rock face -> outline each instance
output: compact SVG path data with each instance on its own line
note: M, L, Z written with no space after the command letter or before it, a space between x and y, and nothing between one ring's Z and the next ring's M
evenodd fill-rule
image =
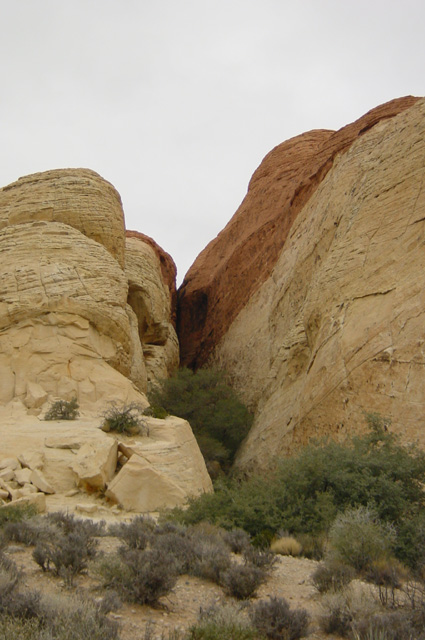
M174 324L176 312L176 291L175 287L176 269L171 257L167 254L149 237L136 232L127 232L126 245L126 274L129 286L128 295L128 301L137 318L137 329L142 349L142 358L145 364L148 383L168 376L179 366L179 346Z
M64 492L103 492L119 478L118 486L110 496L122 507L135 510L159 508L183 503L187 497L212 488L204 462L189 425L183 421L158 421L151 426L151 437L133 443L143 465L132 471L130 484L121 481L129 475L126 465L135 466L122 455L118 458L118 439L100 430L101 416L111 402L116 406L132 403L147 407L146 391L148 382L167 376L179 365L179 349L175 329L175 266L170 257L149 237L133 232L125 236L123 212L119 195L110 184L90 170L68 169L27 176L0 191L0 501L32 500L41 508ZM46 423L34 416L43 416L52 400L70 400L77 397L82 418L71 422ZM80 504L79 510L93 510L97 506Z
M239 453L236 464L245 469L265 467L275 455L287 454L314 437L329 435L342 439L365 426L364 412L376 411L391 418L394 430L407 442L417 442L425 448L423 417L425 406L424 298L425 282L425 191L423 187L425 148L425 101L408 98L382 106L347 128L356 133L322 173L311 176L309 198L307 187L294 188L285 211L302 201L279 248L278 257L269 274L254 291L246 273L250 294L243 307L229 311L227 301L238 296L235 287L220 294L229 277L205 279L206 298L213 315L195 334L196 348L188 342L183 348L189 362L203 361L209 352L210 361L229 371L233 382L256 413L253 427ZM276 185L261 192L259 180L267 181L267 166L279 153L279 147L269 155L252 180L263 208L277 209ZM201 281L201 267L213 259L211 244L188 274L182 297L182 319L193 313L184 307L190 290L194 296L201 295L192 283ZM223 244L230 253L232 227L243 223L243 216L256 218L245 209L253 196L248 193L247 201L215 242L216 252ZM203 332L217 317L220 309L224 318L212 348ZM332 140L345 136L346 129L328 137L311 162L317 163L325 148L332 148ZM250 228L258 234L257 247L262 248L261 220ZM282 202L287 202L284 166L281 170ZM231 270L231 259L228 266L220 266L224 275ZM209 297L211 291L218 292L213 304ZM280 177L276 166L273 180ZM236 254L240 245L234 240Z
M49 398L69 399L76 396L82 408L96 409L109 400L147 403L140 393L146 391L148 380L165 376L178 365L178 344L173 325L175 292L175 273L171 259L150 239L141 235L125 240L124 216L119 195L112 186L95 173L84 168L52 171L28 176L0 190L0 374L3 382L0 392L0 403L7 403L18 397L32 413L38 413Z
M225 228L206 248L198 257L187 274L179 293L179 313L178 330L182 363L196 368L204 364L239 313L258 289L269 277L280 255L294 221L333 165L338 155L346 151L355 140L378 123L390 118L414 104L417 98L408 97L395 100L374 109L355 122L336 132L322 130L309 132L279 145L268 154L254 174L250 182L247 195L238 210Z

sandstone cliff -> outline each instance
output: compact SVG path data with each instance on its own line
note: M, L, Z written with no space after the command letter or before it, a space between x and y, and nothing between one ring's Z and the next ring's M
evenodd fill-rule
M126 446L127 456L119 455L125 436L106 435L100 430L101 414L113 403L117 406L133 402L147 407L146 391L148 383L167 376L179 365L179 350L175 327L175 266L170 257L151 239L135 232L125 234L124 217L120 197L112 185L93 172L85 169L62 169L27 176L0 190L0 500L35 499L38 506L45 506L45 497L77 487L83 490L109 492L110 499L127 509L151 510L183 503L187 496L211 489L211 482L189 423L175 418L159 421L145 418L150 437L134 436ZM68 425L41 421L49 404L57 399L68 400L77 397L82 417ZM42 461L36 469L22 468L18 456L27 448Z
M253 294L269 276L279 257L293 222L332 166L337 156L347 150L354 141L379 122L391 117L415 104L416 98L408 97L391 101L372 110L355 122L336 132L327 130L311 131L281 144L270 152L253 175L245 199L229 223L198 257L188 272L179 291L179 313L178 330L182 364L197 368L205 363L216 345Z
M316 132L281 145L270 154L253 177L247 197L231 223L203 253L188 273L181 295L181 322L190 322L182 331L183 351L186 362L197 363L207 359L228 370L236 387L255 411L255 423L236 461L243 468L266 465L275 454L285 454L316 436L332 434L342 438L364 425L364 411L377 411L391 418L395 429L407 441L417 441L425 447L423 420L425 399L424 342L425 194L423 187L425 149L425 101L408 98L385 104L338 133ZM288 187L285 149L299 148L303 141L309 150L304 163L300 162L296 183ZM249 222L244 237L249 237L252 255L248 261L249 269L242 263L240 276L235 275L239 257L245 255L236 230L242 228L245 216ZM263 211L268 211L268 202L276 225L263 228ZM207 312L200 317L190 301L201 299ZM278 247L268 249L274 239Z

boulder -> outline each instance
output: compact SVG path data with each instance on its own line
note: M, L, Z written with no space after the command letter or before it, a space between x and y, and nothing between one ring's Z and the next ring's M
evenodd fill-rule
M55 493L55 489L53 487L46 479L43 473L39 469L35 469L31 471L31 483L38 489L42 492L46 494L51 494Z
M2 507L13 506L30 505L35 506L39 513L44 513L46 510L46 497L44 493L37 492L30 495L24 496L10 502Z
M44 465L45 461L45 456L43 451L31 450L26 450L23 452L18 454L18 459L20 463L23 468L34 469L42 469Z
M116 469L117 461L117 443L115 439L111 438L103 438L86 443L80 448L71 465L71 469L77 475L77 484L87 490L103 490L108 482L113 478Z
M169 478L156 469L145 459L135 454L129 460L109 485L105 495L128 511L145 512L156 511L162 508L183 505L187 497L184 491Z
M31 479L32 474L32 470L29 468L23 468L25 469L20 469L15 471L15 478L17 482L21 485L24 485L33 481Z
M0 470L6 469L7 468L13 470L19 469L22 467L18 458L4 458L0 460Z

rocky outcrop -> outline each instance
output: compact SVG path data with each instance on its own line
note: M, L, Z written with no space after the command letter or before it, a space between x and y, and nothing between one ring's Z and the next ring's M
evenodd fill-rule
M328 435L342 438L364 426L364 412L376 411L392 419L394 429L408 442L417 442L425 448L423 417L425 406L425 359L423 329L425 318L425 255L424 251L425 217L424 165L425 151L425 101L421 100L396 115L377 122L334 159L333 164L298 213L290 229L271 274L253 294L215 346L213 361L229 371L234 382L256 413L254 425L239 454L237 462L240 467L265 466L273 456L290 452L313 437Z
M187 274L179 293L179 313L178 330L182 363L196 368L205 363L216 346L253 295L270 276L275 265L281 254L295 220L334 164L339 155L347 151L354 142L372 128L415 104L416 98L409 97L395 100L374 109L355 122L336 132L322 130L309 132L279 145L268 154L252 177L246 197L238 210L225 228L198 257Z
M112 402L116 408L133 403L143 408L148 405L145 393L149 382L165 377L178 366L179 351L175 328L175 267L170 257L150 238L134 232L125 237L123 212L119 195L111 185L92 171L69 168L27 176L0 190L0 482L0 500L14 503L18 500L34 500L41 509L66 492L78 495L103 494L111 484L111 499L122 507L135 510L154 509L181 504L190 496L212 488L205 465L189 425L175 419L149 425L150 437L132 442L143 465L131 473L131 483L122 483L133 464L122 454L118 455L119 439L100 430L101 416ZM66 423L47 423L39 419L53 400L70 400L75 397L80 407L81 419ZM92 512L97 506L82 503L77 506L81 512Z
M145 364L148 384L162 378L166 378L179 366L179 346L174 324L176 311L176 291L175 287L176 269L171 257L167 254L149 237L136 232L127 232L126 245L126 275L128 282L128 302L134 312L137 319L137 330L143 353L142 357Z
M168 375L178 364L178 344L173 324L175 313L175 269L171 259L149 237L134 233L126 240L124 230L124 216L119 195L112 186L95 173L85 169L65 169L30 175L0 190L0 372L3 382L0 392L0 403L7 403L18 397L32 413L38 413L48 400L53 398L70 399L75 396L83 409L96 410L109 401L147 403L140 393L146 391L148 382Z
M91 509L106 509L115 504L124 509L137 512L156 511L164 507L172 507L183 504L188 498L213 489L201 454L189 424L180 418L169 417L162 421L146 416L144 434L130 436L105 432L100 427L101 419L82 419L71 421L43 421L37 417L25 415L21 406L15 401L15 412L0 411L0 440L2 444L0 456L0 506L40 493L46 496L47 508L57 506L59 497L61 508L72 508L69 498L80 503L86 494L91 495ZM102 497L105 492L109 502Z

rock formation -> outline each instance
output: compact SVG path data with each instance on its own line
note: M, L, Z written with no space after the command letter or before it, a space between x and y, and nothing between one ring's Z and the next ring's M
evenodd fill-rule
M231 220L215 239L201 252L188 272L179 291L179 313L178 330L182 364L194 367L202 366L239 313L247 303L253 294L269 276L280 255L293 222L332 166L338 155L346 151L355 140L378 123L392 117L415 103L416 98L408 97L389 102L374 109L355 122L337 131L321 130L305 133L279 145L268 154L253 175L245 199Z
M15 459L32 442L31 453L43 456L42 471L5 467L0 478L7 486L0 486L0 498L8 500L28 499L42 501L44 495L78 488L90 491L105 491L108 486L126 475L123 455L118 459L118 439L99 430L101 415L110 403L147 405L146 392L148 383L167 376L179 365L179 349L175 329L175 266L170 257L151 239L135 232L125 233L121 198L112 185L93 172L85 169L64 169L27 176L0 190L0 444L0 465L5 458ZM137 456L144 461L144 469L136 472L138 487L116 490L109 495L121 506L137 509L179 505L189 496L212 488L204 463L189 425L185 422L184 435L178 442L173 431L183 432L180 423L161 421L152 426L150 439L136 440ZM53 429L41 420L49 404L56 399L69 400L76 397L83 417L64 429L63 423L56 423ZM151 459L153 441L164 453ZM131 505L125 494L131 489L133 496ZM149 500L142 500L141 491L150 495Z
M423 188L425 148L425 101L407 97L382 106L337 133L314 132L283 144L269 154L252 179L246 200L223 232L204 251L188 273L182 289L180 323L188 323L181 332L182 350L186 362L198 364L208 359L228 371L234 383L255 413L255 423L239 454L237 464L244 468L266 466L274 455L288 453L314 437L326 435L343 438L364 426L364 412L376 411L392 419L394 429L407 441L425 446L423 422L425 391L423 325L424 321L425 259L423 248L425 229L425 192ZM304 154L304 162L297 160L297 149ZM201 301L199 313L195 301Z
M0 402L7 403L17 397L36 413L49 397L68 399L76 395L81 407L98 407L110 398L124 402L139 400L139 392L146 391L148 381L166 375L178 365L178 344L173 326L175 297L175 268L170 258L150 239L140 234L125 239L124 216L119 195L112 186L91 170L54 170L28 176L0 190L0 372L3 382L0 392Z

